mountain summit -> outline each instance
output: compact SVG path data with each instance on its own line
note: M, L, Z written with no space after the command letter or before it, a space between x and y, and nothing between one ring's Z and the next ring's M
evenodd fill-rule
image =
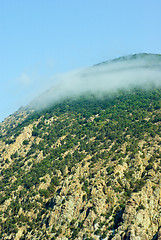
M67 98L73 97L77 97L81 95L86 93L95 94L100 97L104 94L110 93L116 91L121 88L124 89L129 89L135 87L149 87L149 85L161 86L161 55L157 54L146 54L144 53L140 54L136 54L118 58L116 59L98 64L86 69L79 70L70 72L56 77L57 83L46 92L45 92L29 104L36 109L42 109L55 103Z
M160 240L161 236L161 114L160 55L151 55L141 54L118 59L89 68L78 73L70 74L76 78L62 78L59 84L34 102L27 108L23 108L7 118L0 125L0 239L29 240L33 239L66 240L74 239L83 240Z

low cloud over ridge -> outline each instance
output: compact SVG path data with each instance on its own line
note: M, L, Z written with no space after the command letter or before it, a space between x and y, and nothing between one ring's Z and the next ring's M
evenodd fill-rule
M96 94L105 93L105 92L110 93L119 89L127 89L131 87L137 86L142 87L147 87L152 84L157 87L161 87L161 55L157 54L137 54L123 57L99 64L86 69L71 72L57 76L57 84L44 93L39 97L34 100L30 105L37 108L42 108L54 103L62 99L69 97L75 97L83 94L87 92Z

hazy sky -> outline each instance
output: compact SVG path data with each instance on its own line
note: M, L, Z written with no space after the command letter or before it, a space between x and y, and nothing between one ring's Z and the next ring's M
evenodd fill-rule
M0 0L0 121L23 105L27 104L30 100L44 90L51 86L54 81L54 75L88 66L117 57L134 53L146 52L151 53L161 53L161 0L63 0Z

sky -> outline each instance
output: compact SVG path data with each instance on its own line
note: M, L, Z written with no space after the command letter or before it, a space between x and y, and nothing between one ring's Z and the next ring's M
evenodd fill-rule
M161 33L160 29L161 21L161 0L112 0L36 0L0 0L0 122L9 115L15 112L18 108L27 104L35 97L52 86L57 80L60 74L88 67L101 62L122 56L137 53L161 53Z

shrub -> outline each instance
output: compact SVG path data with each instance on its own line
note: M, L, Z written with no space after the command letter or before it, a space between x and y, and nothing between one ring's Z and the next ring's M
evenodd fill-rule
M22 143L24 145L26 145L30 142L28 140L24 140Z

